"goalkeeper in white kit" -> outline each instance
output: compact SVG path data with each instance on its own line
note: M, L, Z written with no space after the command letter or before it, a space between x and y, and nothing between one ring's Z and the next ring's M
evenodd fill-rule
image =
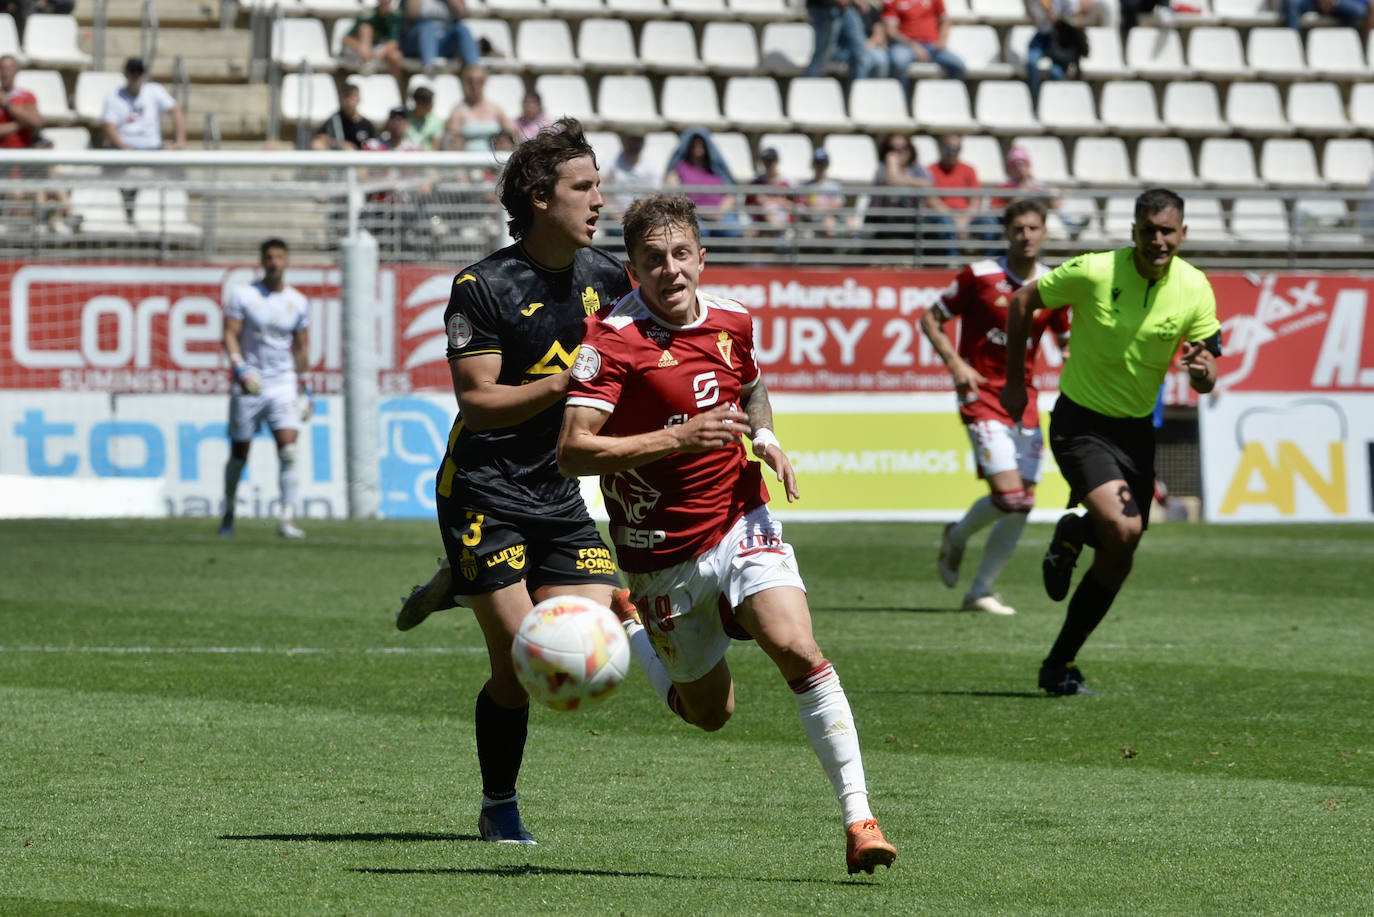
M272 433L278 449L280 494L277 534L282 538L301 539L305 533L294 524L298 484L295 462L299 427L312 415L312 394L304 376L308 368L309 334L309 311L306 296L283 281L290 254L286 242L273 237L261 243L260 260L264 274L260 280L231 290L224 305L223 346L231 364L233 376L229 417L230 456L225 467L224 512L219 529L220 536L234 535L236 491L256 432L265 423Z

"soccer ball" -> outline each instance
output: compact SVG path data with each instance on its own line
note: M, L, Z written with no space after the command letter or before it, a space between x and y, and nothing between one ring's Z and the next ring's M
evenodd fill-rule
M532 698L556 710L569 711L601 701L612 693L627 674L631 655L628 640L618 618L610 609L589 599L574 595L562 595L538 603L526 617L513 639L512 656L517 677Z

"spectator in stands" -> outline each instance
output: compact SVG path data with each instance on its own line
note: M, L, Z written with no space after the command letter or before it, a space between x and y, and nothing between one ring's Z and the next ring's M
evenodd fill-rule
M601 172L602 185L607 191L602 215L615 223L611 230L615 235L620 233L619 223L625 211L635 198L660 187L662 177L641 161L646 138L641 133L627 133L621 135L621 150L613 162Z
M15 85L20 66L15 56L7 54L0 57L0 148L26 148L33 145L42 126L42 119L37 108L37 99L32 93Z
M934 62L947 78L964 79L966 69L964 62L946 47L949 25L943 0L885 0L882 17L887 33L890 76L897 78L901 82L904 92L908 92L910 83L907 67L914 62Z
M517 132L514 124L507 113L495 102L487 98L484 93L487 76L487 70L478 63L464 68L460 79L463 97L450 113L446 126L444 145L451 150L485 151L492 149L492 138L503 132L516 136Z
M1366 36L1370 26L1370 0L1278 0L1286 26L1295 30L1300 30L1300 19L1304 14L1315 12L1335 19L1343 25L1357 28Z
M951 223L955 238L965 240L972 238L995 243L1002 239L998 218L987 211L985 199L976 193L963 193L930 198L931 208ZM969 192L975 192L981 186L976 171L970 164L961 160L962 135L950 133L940 138L940 158L930 168L929 173L934 187Z
M760 190L751 192L746 198L746 208L752 219L751 234L762 237L776 239L781 245L792 222L795 197L792 182L783 176L779 168L780 157L776 148L768 147L761 151L759 161L762 169L751 179L750 184L764 188L776 188L778 191Z
M542 99L539 93L533 90L528 90L522 98L521 113L514 121L517 142L533 137L545 128L551 126L553 122L543 110Z
M883 138L879 146L880 161L874 177L873 185L907 189L930 188L932 183L929 173L918 161L917 152L910 136L902 133L892 133ZM879 239L914 239L926 199L912 196L875 194L871 197L865 222L874 227L872 237ZM950 234L942 229L938 235L946 239Z
M426 86L419 86L412 92L412 106L408 115L409 125L406 136L416 149L427 151L435 151L441 147L446 129L444 120L434 110L434 92Z
M737 184L706 127L691 127L682 133L677 147L669 159L663 185L702 186L724 186ZM685 193L697 206L703 236L737 238L743 234L735 194L728 191L694 191Z
M1008 178L996 187L1020 193L1005 197L993 198L989 203L989 210L996 212L1003 210L1013 199L1024 196L1035 196L1045 200L1047 208L1053 210L1058 209L1061 203L1059 199L1046 197L1054 189L1033 177L1030 155L1025 147L1016 144L1008 151L1005 161Z
M1074 0L1025 0L1025 7L1036 29L1027 46L1025 57L1026 77L1032 100L1038 103L1038 95L1042 78L1040 64L1047 57L1050 61L1048 75L1051 80L1064 80L1068 76L1063 62L1050 52L1057 25L1062 22L1067 23L1073 7Z
M104 137L107 144L116 149L139 151L163 149L162 117L165 112L172 115L175 134L171 148L180 149L185 145L186 127L184 111L160 83L146 80L146 69L142 58L129 58L125 63L123 72L127 85L112 90L105 100L102 117ZM136 188L122 188L127 218L131 221Z
M126 77L126 85L111 91L105 101L102 117L106 142L112 147L127 150L153 150L163 148L161 115L170 112L173 118L175 134L170 148L179 149L185 145L186 129L184 111L160 83L146 80L145 63L139 58L128 58L122 74Z
M870 5L859 13L865 35L864 56L864 71L869 78L884 78L890 76L887 29L882 17L883 5L879 0L870 0Z
M849 235L842 212L845 202L842 185L835 179L828 177L829 153L823 148L819 147L814 150L812 161L813 175L802 184L801 193L798 198L798 210L801 220L805 222L816 236L831 238Z
M466 12L465 0L405 0L404 13L404 30L400 46L405 57L420 60L427 74L431 75L437 70L436 59L440 57L461 59L463 65L472 65L478 62L480 55L479 47L471 32L463 22Z
M403 93L405 89L404 58L400 46L403 28L401 13L393 8L392 0L377 0L377 6L371 11L359 16L349 31L341 40L343 55L350 65L365 73L372 72L378 63L384 64Z
M319 151L330 150L362 150L377 133L372 123L358 113L361 90L356 84L346 83L340 95L340 109L318 128L311 140L311 149Z
M880 0L807 0L806 8L814 33L814 45L813 56L804 74L808 77L822 76L832 57L838 55L851 78L858 79L868 75L868 62L865 43L866 34L862 14L871 4L881 7Z
M1153 14L1157 25L1163 27L1171 27L1174 23L1171 0L1119 0L1120 22L1120 32L1123 48L1126 44L1129 31L1137 25L1140 16L1144 14Z

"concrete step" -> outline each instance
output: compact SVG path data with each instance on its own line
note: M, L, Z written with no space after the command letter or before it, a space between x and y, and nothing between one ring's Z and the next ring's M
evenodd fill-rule
M159 26L220 27L220 0L171 0L157 4L156 9ZM106 21L108 26L127 25L141 26L144 0L106 0L107 6ZM84 26L94 25L94 3L78 2L74 11L79 23Z
M158 30L156 54L151 67L151 78L165 83L170 81L175 60L178 55L182 56L192 82L242 82L248 79L252 45L251 34L239 30L211 28L164 28ZM119 70L127 58L142 55L142 31L135 27L110 27L105 31L106 69ZM89 33L83 32L82 49L91 52Z
M216 113L221 135L225 139L265 141L270 107L270 95L268 85L192 84L187 110L187 131L189 137L199 138L204 135L205 115L210 112Z

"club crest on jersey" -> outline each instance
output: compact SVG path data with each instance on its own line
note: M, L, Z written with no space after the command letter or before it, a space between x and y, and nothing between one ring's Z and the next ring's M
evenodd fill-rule
M1157 336L1162 340L1167 340L1178 336L1178 324L1174 317L1170 316L1161 321L1156 330Z
M1004 295L998 297L994 303L995 307L1003 308L1009 306L1009 299Z
M601 304L598 293L591 286L587 286L582 293L582 303L585 313L589 316L593 315L600 310Z
M447 322L447 332L449 345L456 349L466 346L471 341L473 334L471 325L462 313L454 313Z
M578 349L570 369L570 373L574 379L585 382L595 378L599 372L602 364L602 359L598 351L589 345L584 343Z
M661 355L658 361L657 366L661 368L677 366L678 362L669 351L664 350Z
M733 369L732 358L732 352L733 342L729 334L724 331L720 331L716 343L717 349L721 355L726 366Z
M460 554L459 561L459 571L464 580L471 582L475 581L477 574L477 557L469 548L463 548Z

